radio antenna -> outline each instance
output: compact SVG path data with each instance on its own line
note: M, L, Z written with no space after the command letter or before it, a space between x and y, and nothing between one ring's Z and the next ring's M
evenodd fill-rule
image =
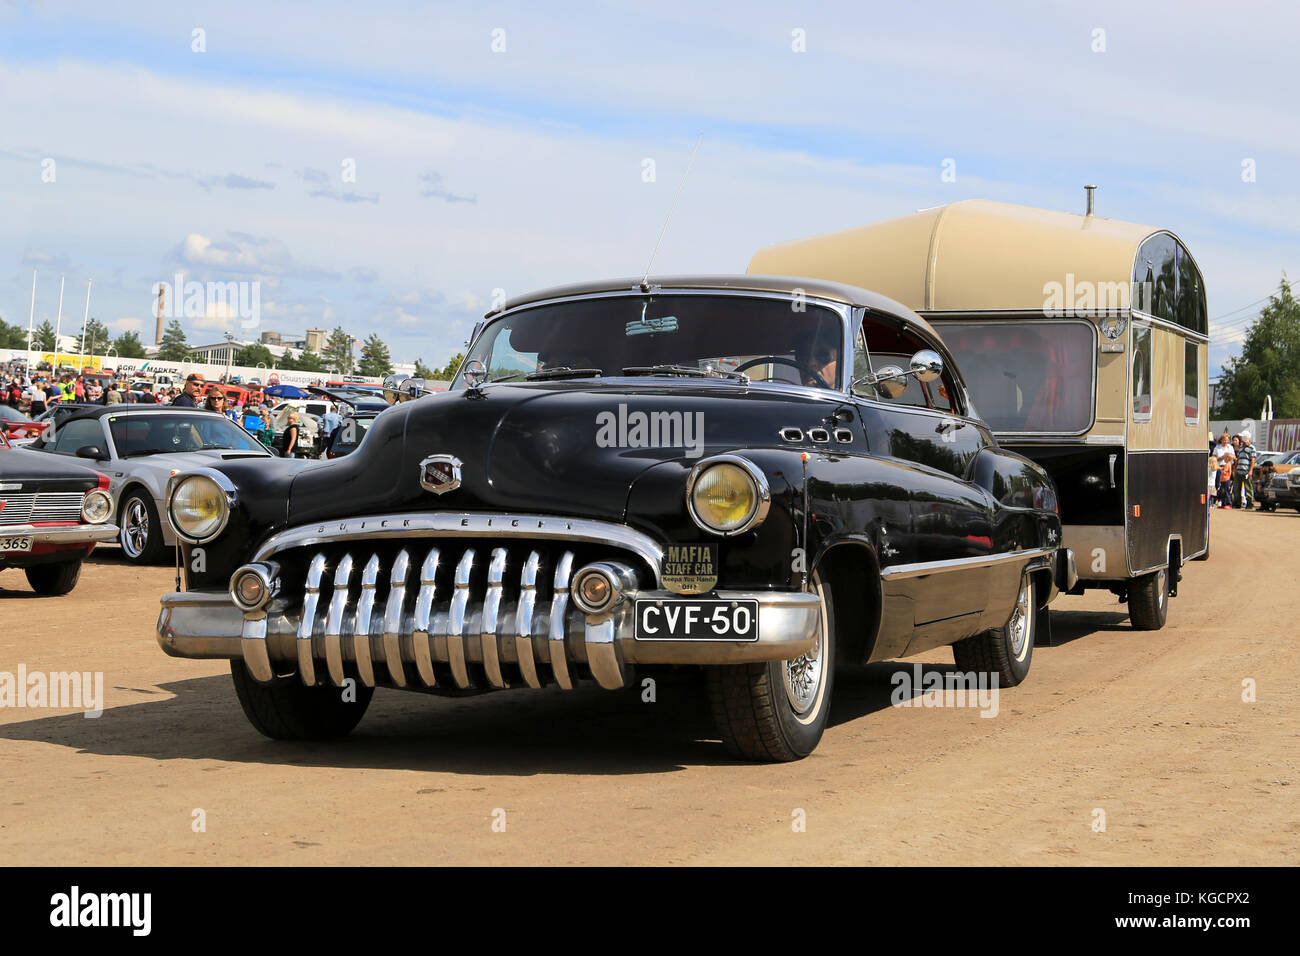
M648 293L650 288L647 280L661 244L668 225L679 199L686 180L692 167L702 139L702 132L698 137L691 154L690 159L681 179L675 196L669 209L639 286L640 290L644 293Z

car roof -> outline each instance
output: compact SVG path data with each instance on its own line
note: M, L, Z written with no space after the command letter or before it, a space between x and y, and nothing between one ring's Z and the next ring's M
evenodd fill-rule
M144 414L205 414L225 419L225 414L197 407L146 404L142 405L132 404L114 404L106 406L88 405L75 417L84 418L98 418L107 415L119 416L123 415L130 416Z
M796 276L737 274L650 276L645 281L656 294L685 289L715 290L721 292L769 292L818 298L854 306L868 307L881 311L911 314L911 310L898 302L865 289L842 283ZM622 277L555 286L519 296L507 301L503 307L486 313L488 317L527 304L553 299L613 292L624 292L630 295L642 294L639 278Z

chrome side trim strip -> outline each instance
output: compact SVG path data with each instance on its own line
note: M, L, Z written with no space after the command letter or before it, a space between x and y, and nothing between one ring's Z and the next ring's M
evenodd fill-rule
M374 686L375 682L370 640L371 624L376 594L375 590L379 572L379 559L377 555L371 555L362 573L362 589L357 608L353 637L354 653L359 674L363 683L367 686Z
M454 583L455 588L450 607L447 631L447 653L454 680L458 688L465 689L471 686L468 674L463 631L468 603L470 597L469 582L475 558L475 549L466 549L456 569Z
M254 616L245 616L242 624L240 645L245 666L256 680L264 683L272 681L273 673L266 644L267 619L264 613Z
M540 688L541 684L533 651L533 617L537 598L536 583L541 564L541 554L533 550L526 560L521 575L520 594L516 616L515 633L516 655L521 673L528 686L532 688Z
M321 583L326 567L326 555L318 553L312 559L307 570L303 607L297 637L297 655L301 680L310 687L316 683L312 648L312 635L318 602Z
M487 589L484 601L480 634L480 644L482 660L488 680L493 687L504 688L509 686L501 672L499 650L497 640L498 619L503 592L503 586L507 555L506 548L497 548L492 551L488 572Z
M439 536L458 537L533 538L559 539L616 547L633 552L645 560L655 573L655 586L661 586L663 552L659 544L648 536L620 523L539 515L476 513L439 513L379 515L306 525L280 532L267 539L258 549L253 561L262 561L283 550L344 541Z
M573 689L573 682L568 670L565 642L565 619L568 607L570 581L574 556L573 552L567 550L558 561L554 572L553 591L549 620L548 643L550 664L557 683L562 688L568 690Z
M390 572L390 589L385 610L382 641L388 670L393 682L399 687L405 687L407 682L402 660L400 641L401 628L406 592L406 580L409 570L410 558L408 552L404 549L397 554Z
M328 670L332 682L337 686L342 686L344 681L342 638L342 620L348 603L350 583L354 566L351 554L345 554L340 560L334 575L334 589L330 601L325 632L325 653Z
M420 586L414 611L412 635L413 651L418 674L426 686L433 687L437 686L433 665L429 632L430 615L436 595L436 575L441 555L436 547L429 551L421 567L420 576Z
M955 570L974 569L1013 561L1026 560L1050 554L1057 549L1051 548L1039 548L1012 552L1008 552L995 555L896 565L882 569L880 573L882 577L902 579Z

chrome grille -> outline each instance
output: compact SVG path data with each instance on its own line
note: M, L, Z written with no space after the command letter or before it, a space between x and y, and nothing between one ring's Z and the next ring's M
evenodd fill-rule
M488 540L428 537L402 540L356 540L343 544L293 548L272 555L280 570L281 594L273 613L291 618L298 673L303 683L342 686L349 676L370 687L379 682L401 687L505 688L514 684L540 687L551 681L568 690L575 685L565 641L575 626L568 596L572 572L594 558L619 560L637 568L638 557L613 546L567 541ZM598 683L622 687L623 671L613 646L588 644L586 661ZM641 566L641 580L654 580L654 570ZM264 644L251 650L265 655Z
M84 492L43 492L11 494L0 498L0 526L55 522L80 522Z

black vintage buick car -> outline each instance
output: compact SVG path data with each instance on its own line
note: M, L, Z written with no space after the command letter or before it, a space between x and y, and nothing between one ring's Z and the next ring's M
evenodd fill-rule
M236 692L252 725L273 738L317 738L344 735L358 723L376 685L450 693L594 681L608 689L624 688L665 667L704 666L720 733L735 754L758 760L794 760L813 751L827 720L835 666L902 657L951 643L958 665L1012 686L1026 677L1043 608L1074 580L1072 555L1058 548L1060 526L1052 482L1036 464L999 448L975 410L939 336L910 310L864 290L813 280L743 275L608 281L554 289L515 299L481 325L450 391L398 405L377 417L358 450L343 459L292 471L282 462L229 461L172 478L167 516L181 539L185 589L163 597L157 640L172 656L230 659Z

